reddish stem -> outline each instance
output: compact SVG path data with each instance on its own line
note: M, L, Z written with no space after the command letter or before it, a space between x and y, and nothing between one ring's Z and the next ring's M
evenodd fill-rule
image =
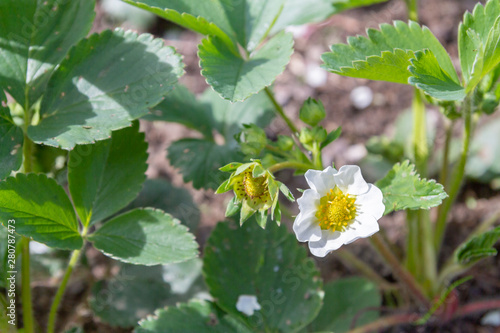
M482 312L495 309L500 309L500 299L490 299L492 300L487 300L479 301L467 304L459 308L458 309L455 313L453 318L457 318L457 317L469 315L478 312Z
M390 316L383 317L371 323L357 328L349 331L348 333L367 333L377 331L393 326L401 324L410 324L414 322L419 318L419 314L399 314Z

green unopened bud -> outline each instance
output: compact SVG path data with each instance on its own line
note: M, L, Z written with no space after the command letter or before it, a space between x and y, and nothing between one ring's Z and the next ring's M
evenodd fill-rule
M300 119L305 123L311 126L315 126L321 121L325 118L326 114L325 109L322 102L311 98L308 98L304 103L301 108L299 114Z
M256 156L260 154L260 153L265 147L267 143L267 139L265 131L259 127L253 124L249 125L244 125L244 129L240 135L241 143L241 148L242 152L246 155L252 156Z
M499 105L499 101L495 95L496 94L490 93L486 93L482 102L481 108L484 113L488 114L492 114L498 106Z
M304 146L308 146L312 144L314 140L314 136L312 132L312 129L307 128L303 128L300 133L299 136L299 140Z
M285 151L289 151L293 148L294 144L294 142L292 138L288 136L282 135L280 135L279 134L277 143L280 150Z

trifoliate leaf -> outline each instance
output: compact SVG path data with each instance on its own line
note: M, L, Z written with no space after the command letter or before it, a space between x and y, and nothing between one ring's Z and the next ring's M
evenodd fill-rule
M438 205L448 196L444 190L443 186L433 180L421 179L419 175L416 173L414 165L407 161L395 164L392 170L390 170L386 176L375 184L382 192L384 197L385 215L393 211L408 209L414 210L421 209L429 209Z
M87 237L95 247L106 255L124 262L141 265L151 265L173 263L184 261L193 258L197 255L197 245L192 234L177 220L159 210L147 209L136 209L114 218L107 222L95 232Z
M442 70L438 63L436 58L429 49L415 53L415 58L409 60L413 66L409 66L409 70L413 76L410 77L408 82L418 88L422 90L427 94L435 98L443 100L455 100L459 101L464 99L466 95L465 90L458 82L451 79L449 75Z
M37 101L45 89L48 80L55 67L63 60L69 49L89 32L95 15L94 10L95 0L74 0L70 1L50 0L5 0L0 3L0 40L2 59L0 63L0 86L5 89L20 105L32 104ZM25 102L28 96L28 103Z
M285 226L279 227L273 223L269 223L265 231L254 221L239 227L229 223L219 223L211 235L206 245L203 270L208 287L218 306L231 315L247 323L255 331L290 332L297 331L312 321L320 309L322 297L321 280L313 262L308 258L305 249L299 246L294 236L290 234ZM236 307L240 295L254 295L261 308L249 316L239 311Z
M500 16L500 1L496 0L489 0L485 6L477 3L472 14L467 11L464 15L463 22L459 25L458 39L459 57L463 76L467 85L467 91L471 91L484 76L500 61L499 52L497 45L500 38L500 34L498 17Z
M40 121L36 126L31 126L28 131L29 136L36 142L71 150L76 144L86 144L109 138L112 131L129 126L133 120L145 115L149 108L159 103L164 95L171 89L183 72L181 59L173 48L164 46L163 40L155 39L149 34L138 35L133 32L118 29L114 31L105 31L99 34L95 34L77 44L53 74L48 84L47 92L41 104Z
M202 75L206 78L208 83L224 98L233 102L238 101L243 101L251 95L259 92L266 87L272 84L276 77L281 74L288 63L293 50L293 39L291 34L285 33L280 33L271 39L259 49L249 55L248 59L243 59L240 55L236 54L219 38L214 36L210 36L204 39L199 47L200 65L202 69Z
M16 177L10 177L0 183L0 219L4 224L11 219L15 220L15 233L28 237L52 247L75 250L81 248L83 243L75 213L71 203L63 188L52 179L48 178L44 175L28 174L17 174Z
M88 226L109 217L130 203L137 195L141 191L142 185L146 178L145 173L147 169L147 144L144 140L144 134L139 132L139 124L136 120L133 126L114 132L111 139L98 142L93 145L86 145L78 146L69 153L68 172L69 189L77 212L84 226Z
M0 88L0 179L4 179L5 177L9 176L12 171L16 171L21 167L23 154L23 130L14 123L10 114L10 110L6 106L7 101L3 91Z
M490 256L494 256L497 254L497 250L493 246L500 238L500 227L496 227L496 228L474 237L466 243L459 247L455 253L456 261L461 264L470 264L477 261Z
M184 188L176 187L166 180L160 179L148 179L143 183L143 188L136 199L125 209L130 210L135 208L148 207L157 208L169 213L174 217L178 219L192 231L195 231L200 221L200 212L193 200L189 192Z
M193 300L186 304L180 304L176 307L171 307L157 311L154 317L149 317L139 323L139 327L135 329L135 333L152 333L175 332L219 333L233 332L236 333L248 333L253 332L236 319L224 313L213 304L206 301Z
M322 309L318 315L311 324L307 326L307 332L320 332L325 331L342 333L354 328L367 324L375 320L379 317L379 311L369 309L375 309L381 306L382 299L376 285L367 279L357 277L336 280L328 283L324 287L325 294Z
M411 74L408 70L409 60L414 57L414 52L428 49L434 54L440 67L454 81L458 82L458 77L449 56L444 48L427 27L423 27L412 21L408 24L395 20L394 25L384 24L380 25L380 30L367 29L367 37L360 36L348 38L348 44L336 44L331 47L331 52L323 54L324 68L332 72L340 75L365 78L400 83L406 83Z

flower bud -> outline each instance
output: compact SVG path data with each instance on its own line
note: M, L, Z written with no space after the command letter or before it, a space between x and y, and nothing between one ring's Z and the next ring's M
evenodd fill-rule
M325 118L326 114L325 109L321 101L316 100L309 97L304 103L301 108L299 114L300 119L305 123L311 126L315 126L321 121Z

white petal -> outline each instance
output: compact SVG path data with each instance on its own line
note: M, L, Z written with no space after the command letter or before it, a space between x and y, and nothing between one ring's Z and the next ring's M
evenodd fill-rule
M302 242L311 241L317 241L321 239L321 229L319 225L316 221L315 213L311 212L307 214L301 212L296 218L293 225L293 229L295 233L298 240Z
M368 184L369 187L368 191L364 194L357 196L355 204L359 206L359 211L363 214L369 214L373 216L378 220L382 217L385 210L385 207L383 203L383 194L379 188L372 184Z
M368 214L361 214L355 218L355 222L350 226L346 230L346 231L342 233L342 239L345 245L351 243L360 238L365 238L370 236L379 231L379 226L376 219L372 215Z
M236 305L237 310L249 316L253 315L255 310L259 310L262 308L261 307L257 300L257 297L253 295L240 295L238 298Z
M362 176L361 171L359 167L354 165L343 165L339 170L334 176L335 182L341 190L350 194L355 195L365 194L368 190L368 185Z
M327 191L334 188L336 183L335 182L334 175L336 171L333 167L328 167L322 171L314 170L311 169L306 172L305 175L306 180L311 189L312 189L319 193L321 197L325 195Z
M341 247L343 243L341 239L341 232L334 232L327 230L322 230L322 238L318 241L309 242L309 248L311 252L315 256L320 257L324 257L330 252L336 250Z
M304 213L304 214L308 213L312 211L316 211L319 204L319 201L321 197L315 190L309 189L305 190L301 198L298 199L297 202L298 203L300 212Z

